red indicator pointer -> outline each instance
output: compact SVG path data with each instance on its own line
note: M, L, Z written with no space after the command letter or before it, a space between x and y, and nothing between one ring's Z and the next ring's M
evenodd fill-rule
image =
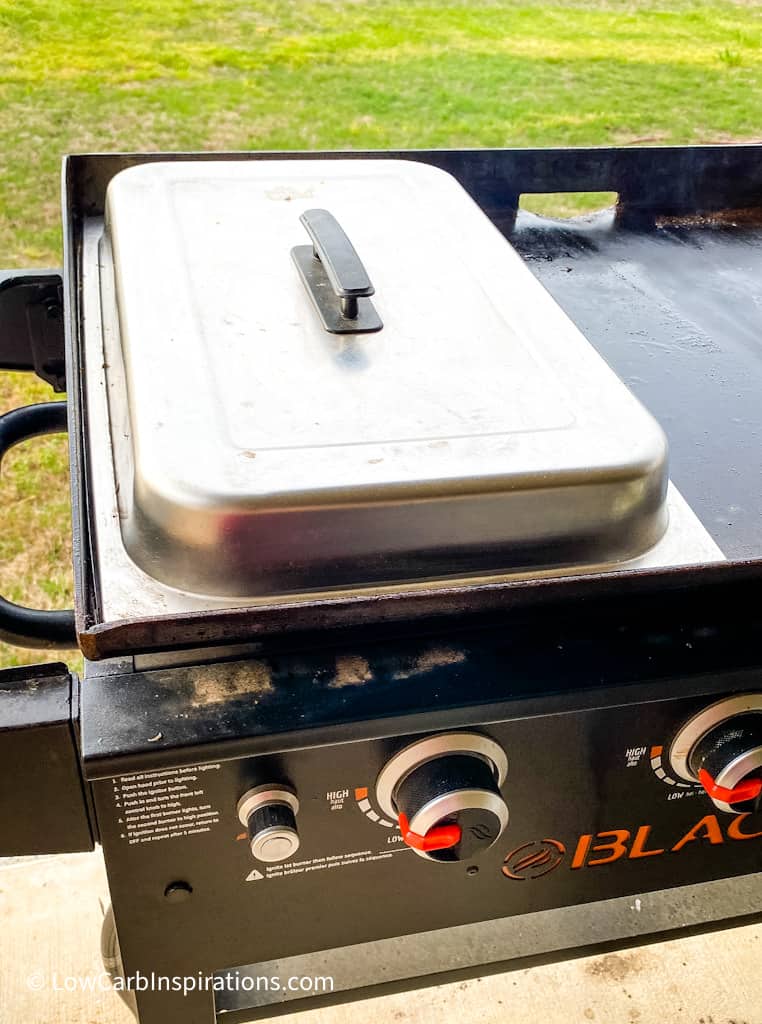
M404 842L412 848L425 852L435 851L455 847L461 841L461 830L459 825L455 824L436 826L432 828L423 836L410 831L408 820L404 814L399 814L399 826Z
M762 779L750 779L742 782L731 789L717 785L705 769L700 769L699 774L699 781L710 797L730 805L756 799L762 791Z

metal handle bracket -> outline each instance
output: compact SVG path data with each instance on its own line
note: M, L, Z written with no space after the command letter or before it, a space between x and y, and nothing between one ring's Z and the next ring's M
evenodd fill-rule
M336 218L328 210L314 209L303 212L300 218L312 241L312 245L298 246L291 250L292 257L304 284L321 318L324 328L331 333L368 333L380 330L383 324L369 298L375 291L367 272L354 247Z
M0 271L0 370L33 371L58 392L65 391L65 346L62 295L63 288L61 271Z

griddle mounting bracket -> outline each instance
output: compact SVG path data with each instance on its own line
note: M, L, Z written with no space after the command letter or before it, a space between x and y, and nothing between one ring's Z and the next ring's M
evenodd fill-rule
M36 271L2 270L0 274L0 370L30 371L52 386L56 392L65 392L65 349L61 271Z

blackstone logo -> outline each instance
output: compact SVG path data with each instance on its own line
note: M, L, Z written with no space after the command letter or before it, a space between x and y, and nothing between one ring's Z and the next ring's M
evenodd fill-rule
M706 815L690 828L675 839L659 842L652 825L642 825L635 829L616 829L580 835L574 844L569 864L571 870L600 866L620 861L629 861L680 853L684 849L699 846L715 847L762 838L761 816L745 812L730 818L719 819L715 814ZM520 881L543 877L559 866L566 852L565 844L555 839L544 839L523 844L507 854L501 869L504 877Z
M521 881L539 878L549 873L559 866L566 852L564 844L554 839L545 839L526 843L512 851L506 856L502 868L503 875L508 878Z

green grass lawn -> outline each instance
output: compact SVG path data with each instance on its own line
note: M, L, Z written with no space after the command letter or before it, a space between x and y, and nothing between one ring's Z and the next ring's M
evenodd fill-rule
M581 145L711 142L762 138L762 9L755 2L638 2L545 3L349 0L315 3L289 0L0 0L0 266L57 265L60 259L58 177L61 155L71 151L180 149L349 148ZM64 446L58 440L23 445L7 464L0 490L0 593L49 607L71 603ZM45 387L21 376L0 376L0 411L50 394ZM567 215L602 200L583 196L573 200L535 199L531 208ZM0 666L39 659L38 655L0 646Z

